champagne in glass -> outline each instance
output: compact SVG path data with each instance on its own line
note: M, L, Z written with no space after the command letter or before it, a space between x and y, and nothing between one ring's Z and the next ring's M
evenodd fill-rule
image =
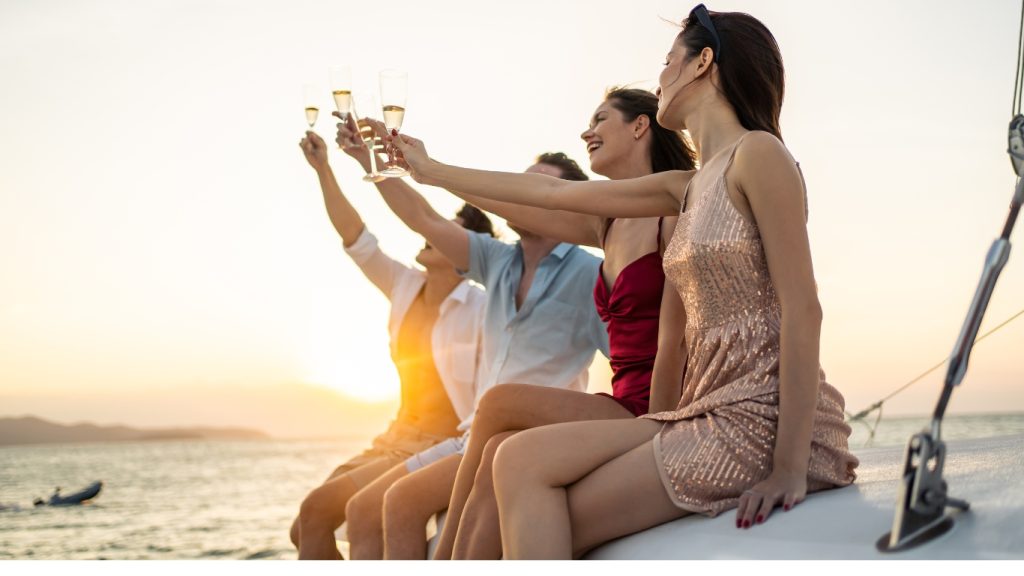
M346 122L352 106L351 98L352 92L351 67L347 66L335 66L330 68L330 77L332 94L335 102L336 108L342 118L342 122Z
M368 149L370 156L370 172L362 177L365 182L379 182L387 178L377 170L377 152L383 148L375 134L373 128L360 118L358 111L362 110L372 113L378 106L376 97L371 93L356 92L351 112L352 118L356 125L360 137Z
M304 97L306 121L311 130L316 122L319 112L319 108L316 97L316 88L312 85L308 84L304 86Z
M408 76L405 71L397 70L385 70L380 73L380 80L381 102L383 106L384 122L389 132L393 134L400 130L405 114L408 85ZM397 164L396 157L396 151L393 146L388 150L389 160L388 165L382 173L388 177L400 177L408 175L408 171Z
M389 106L384 106L383 109L384 122L389 130L393 129L400 130L404 119L405 109L402 107L395 105L391 105Z

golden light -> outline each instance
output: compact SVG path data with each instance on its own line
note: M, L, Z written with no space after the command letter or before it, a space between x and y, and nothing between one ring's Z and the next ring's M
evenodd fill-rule
M378 402L395 398L399 392L398 376L390 357L386 341L382 343L376 338L361 337L358 331L345 331L327 322L317 322L311 329L310 337L304 352L305 377L308 382L331 389L355 399L367 402Z

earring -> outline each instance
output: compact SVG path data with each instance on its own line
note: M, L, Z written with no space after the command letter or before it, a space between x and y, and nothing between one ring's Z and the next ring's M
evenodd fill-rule
M634 139L637 140L639 140L640 136L639 132L634 134Z

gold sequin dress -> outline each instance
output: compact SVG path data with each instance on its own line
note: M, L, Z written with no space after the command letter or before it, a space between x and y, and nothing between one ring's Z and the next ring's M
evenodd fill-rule
M728 196L725 176L740 141L727 150L729 160L716 169L711 161L707 169L718 170L693 207L681 213L664 258L664 270L681 295L686 313L687 366L678 410L644 416L666 422L654 441L654 451L666 489L677 506L688 511L713 516L736 506L741 493L767 477L771 471L779 409L779 374L781 307L771 280L758 229L736 210ZM808 492L852 483L858 461L848 450L849 427L844 421L844 399L820 371L820 382L808 474Z

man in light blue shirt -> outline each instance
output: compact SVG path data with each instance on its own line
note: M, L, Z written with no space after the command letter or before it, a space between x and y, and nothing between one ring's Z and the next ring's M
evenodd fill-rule
M587 385L587 370L597 349L607 355L608 345L607 330L597 314L592 295L601 260L572 244L559 243L516 229L523 239L513 246L484 235L469 232L469 266L464 275L486 287L488 296L485 311L481 373L478 379L478 390L485 390L502 383L520 383L564 388L585 392Z
M588 369L597 349L608 355L607 329L597 313L592 294L599 275L600 259L575 246L515 228L521 239L514 246L469 232L438 214L417 191L400 179L388 179L376 184L384 200L408 227L422 236L469 278L483 284L487 290L476 396L477 401L496 385L510 383L564 388L582 392L586 390ZM402 493L415 494L407 498L399 497L387 474L358 493L347 506L350 559L380 558L383 551L383 525L382 504L386 493L392 495L391 517L400 512L401 520L391 521L387 539L389 556L397 558L425 558L424 528L431 515L446 508L461 458L461 451L427 464L402 478ZM586 179L586 175L565 154L544 154L527 171L568 179ZM339 125L338 144L366 169L370 169L369 155L352 129Z

